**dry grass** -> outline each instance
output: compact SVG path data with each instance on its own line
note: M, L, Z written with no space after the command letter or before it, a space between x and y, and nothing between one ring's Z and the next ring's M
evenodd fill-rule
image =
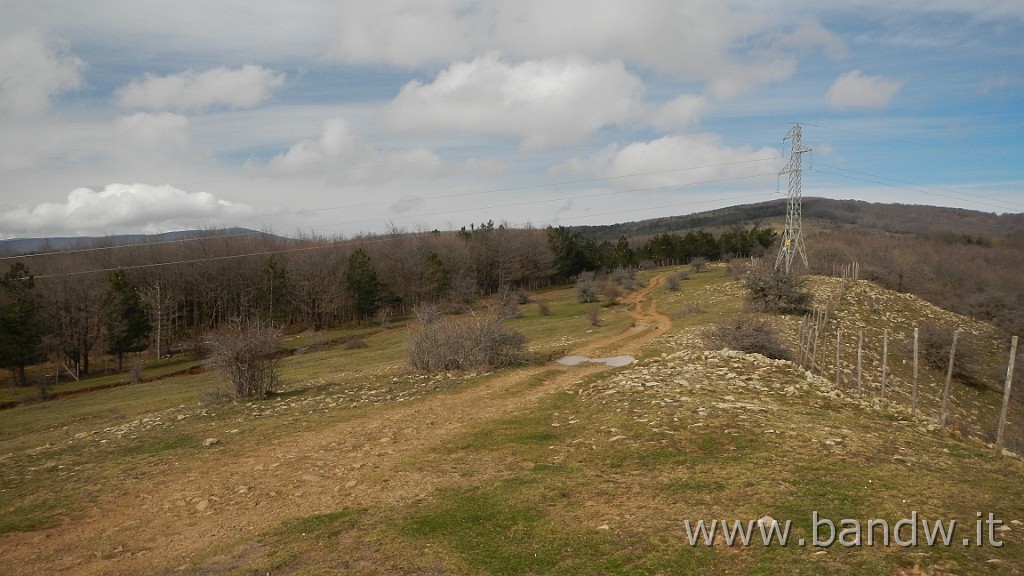
M746 357L701 353L700 329L743 308L743 293L718 266L683 283L679 292L658 291L659 308L669 315L697 307L656 343L642 364L592 375L593 367L539 369L531 379L504 384L508 372L467 379L429 378L404 372L406 330L387 330L365 338L371 346L339 353L331 347L282 360L282 391L265 401L197 406L198 394L214 384L210 374L193 374L7 411L0 423L0 453L4 467L0 500L7 535L65 524L73 530L87 506L128 496L131 490L163 485L171 475L201 472L213 457L219 467L248 473L260 451L232 441L228 430L239 428L268 445L294 447L301 438L321 438L339 422L367 420L357 436L332 438L331 451L298 452L266 474L282 488L267 500L300 503L311 497L325 503L313 514L287 516L256 532L232 530L203 532L204 545L181 571L187 574L323 573L368 574L914 574L1016 574L1024 569L1024 527L1012 524L1004 547L845 548L688 546L683 521L705 519L751 520L766 514L793 522L793 537L810 538L812 510L828 518L883 518L892 522L915 511L931 519L958 519L972 538L976 511L993 512L999 519L1024 521L1024 462L998 457L980 441L933 430L896 408L875 409L807 380L804 372L786 364L758 364ZM559 338L601 338L628 328L628 314L607 313L604 325L586 334L572 288L542 293L552 312L507 321L542 347L555 347ZM485 382L500 384L479 398L482 410L498 398L515 398L556 378L565 383L519 410L496 417L447 419L442 403ZM396 442L435 426L453 430L445 441L395 459ZM109 431L156 415L162 424L120 435ZM24 573L70 551L35 550L40 563L15 565ZM321 481L307 478L309 467L324 460ZM214 452L201 447L202 438L222 437ZM397 420L396 407L408 407L415 420ZM119 553L113 543L99 554L114 561ZM345 482L358 474L361 483L347 489ZM104 562L79 550L84 562ZM332 335L339 343L355 333Z

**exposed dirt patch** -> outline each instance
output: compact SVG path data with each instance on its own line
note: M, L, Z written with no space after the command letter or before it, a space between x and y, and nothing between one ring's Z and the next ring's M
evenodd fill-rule
M259 552L245 542L288 520L352 506L392 507L431 497L436 488L457 479L458 470L436 470L427 475L408 466L420 455L472 428L528 409L555 391L570 389L588 376L614 368L588 363L574 368L549 364L511 370L469 386L412 401L383 404L349 420L308 432L298 432L244 445L214 444L199 456L164 466L159 470L142 470L105 490L90 510L52 529L2 536L5 564L22 574L98 574L191 573L212 574L244 565L247 557ZM635 322L629 330L578 347L573 353L589 356L630 355L641 357L645 346L672 326L670 319L656 310L651 295L665 282L663 273L641 290L622 298Z

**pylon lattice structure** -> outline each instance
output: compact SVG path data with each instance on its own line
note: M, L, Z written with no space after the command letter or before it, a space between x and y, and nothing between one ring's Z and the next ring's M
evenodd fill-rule
M805 269L809 268L805 250L802 229L802 155L812 150L801 143L801 127L798 122L783 139L784 143L787 139L791 141L790 157L786 167L778 174L789 174L787 209L786 225L775 266L776 270L782 265L786 274L790 273L794 256L798 253Z

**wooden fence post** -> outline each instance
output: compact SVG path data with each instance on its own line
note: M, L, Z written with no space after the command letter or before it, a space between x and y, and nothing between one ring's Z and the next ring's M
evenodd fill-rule
M882 398L886 398L887 372L888 338L888 329L885 329L883 335L883 353L882 366L881 387L880 394Z
M940 422L941 426L945 427L948 419L948 407L950 392L952 375L956 348L959 335L959 330L954 330L953 339L950 354L949 362L942 399L941 416Z
M915 326L914 331L913 356L913 382L911 404L911 414L912 418L916 417L918 394L918 375L919 335L919 328Z
M857 380L858 394L862 396L863 394L862 368L863 330L860 330L858 337L857 362Z
M1004 386L1004 390L1002 406L997 430L996 443L997 450L1001 452L1003 444L1003 437L1007 416L1008 407L1011 394L1011 388L1018 340L1018 336L1013 336L1012 339L1006 379Z
M841 372L840 357L841 331L842 332L841 328L837 328L836 344L835 363L835 387L839 389L840 383L840 376Z

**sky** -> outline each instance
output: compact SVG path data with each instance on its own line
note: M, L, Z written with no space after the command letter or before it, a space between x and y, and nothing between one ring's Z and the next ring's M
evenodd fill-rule
M791 141L783 139L799 122L805 154L800 155L804 196L959 207L997 213L1024 212L1024 3L1019 0L814 0L449 0L425 1L101 0L0 0L0 238L136 233L237 226L283 234L343 237L394 230L448 230L488 221L518 226L605 224L695 212L786 197Z

